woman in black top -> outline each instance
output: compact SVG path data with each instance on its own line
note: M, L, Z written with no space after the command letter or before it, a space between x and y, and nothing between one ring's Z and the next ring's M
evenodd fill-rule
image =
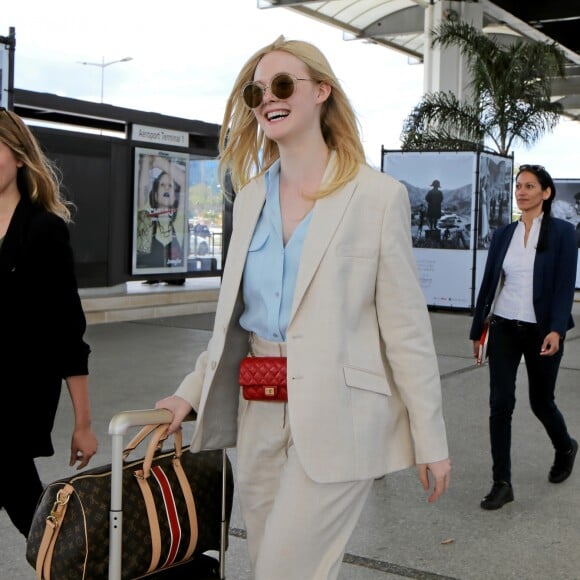
M17 115L5 109L0 109L0 289L3 306L0 337L2 401L6 415L11 412L32 435L25 446L14 440L14 430L0 421L0 436L4 444L3 461L17 477L19 490L15 490L15 480L6 473L0 480L0 507L5 509L14 524L23 535L27 536L38 500L43 489L34 458L54 455L51 435L61 391L62 379L66 380L74 411L75 421L71 442L70 466L78 462L78 469L85 467L97 450L97 439L91 425L91 413L88 389L88 360L90 349L83 337L86 325L77 286L67 224L70 219L69 208L61 196L57 174L29 129Z

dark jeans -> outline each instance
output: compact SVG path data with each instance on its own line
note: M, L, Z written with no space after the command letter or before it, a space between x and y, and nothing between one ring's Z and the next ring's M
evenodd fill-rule
M512 416L515 406L516 375L523 354L526 365L530 406L533 412L543 425L555 450L565 452L571 448L571 440L563 417L556 405L554 397L557 376L563 353L563 340L560 341L560 349L554 356L540 356L540 350L544 337L539 335L536 324L520 322L493 316L490 325L489 346L490 398L490 413L489 422L494 481L511 481L511 461L510 457Z

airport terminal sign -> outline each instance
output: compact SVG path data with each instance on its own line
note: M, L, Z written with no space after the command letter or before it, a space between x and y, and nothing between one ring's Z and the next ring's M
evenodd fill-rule
M188 132L169 130L170 129L150 127L142 125L133 125L132 130L132 140L137 141L145 142L162 146L189 147L189 136Z

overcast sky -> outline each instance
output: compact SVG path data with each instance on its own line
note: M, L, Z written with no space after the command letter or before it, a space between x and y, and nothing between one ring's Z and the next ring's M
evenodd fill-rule
M313 42L326 54L350 98L360 120L367 157L371 164L380 168L381 145L388 149L399 149L403 121L420 99L423 86L423 65L409 63L407 57L395 51L360 41L344 41L342 31L283 8L257 9L257 0L167 0L163 2L147 0L102 0L96 4L68 0L50 0L42 2L4 2L0 11L0 35L7 36L11 26L16 31L15 87L85 100L100 101L102 71L105 102L113 105L221 124L225 102L238 71L251 54L280 35ZM540 163L557 178L580 178L580 123L562 120L553 134L546 136L532 149L514 149L515 163ZM79 64L84 61L97 63L112 61L132 56L131 61L104 67Z

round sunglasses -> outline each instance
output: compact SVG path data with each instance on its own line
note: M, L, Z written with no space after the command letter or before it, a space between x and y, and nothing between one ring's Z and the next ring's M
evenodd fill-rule
M266 90L269 89L276 98L284 100L290 98L295 91L297 81L313 81L313 79L305 78L299 78L289 73L278 73L272 78L269 86L265 86L261 83L257 81L250 81L245 84L242 89L242 94L244 102L248 108L253 109L257 108L262 104Z

